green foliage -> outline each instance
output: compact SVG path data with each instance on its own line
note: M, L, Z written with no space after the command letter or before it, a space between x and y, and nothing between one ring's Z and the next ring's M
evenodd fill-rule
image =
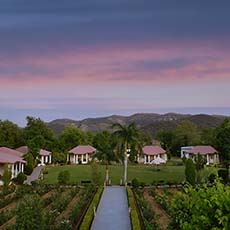
M201 183L202 178L201 177L201 172L204 168L205 164L207 163L206 158L199 154L197 155L196 155L194 159L195 163L196 171L196 181L198 184Z
M20 172L14 180L15 182L21 185L22 185L24 181L25 181L27 177L24 173Z
M30 175L33 171L34 165L34 158L32 154L33 153L28 153L25 155L25 159L27 163L25 166L24 171L24 172L26 175Z
M228 183L229 181L229 170L225 169L221 169L219 170L218 171L218 176L221 178L224 183Z
M138 188L140 185L140 183L137 178L134 178L132 181L132 187L134 188Z
M23 133L23 129L20 128L15 124L7 120L5 121L1 121L0 119L0 146L3 146L11 148L16 148L24 144Z
M52 161L55 165L55 163L60 163L58 164L62 163L66 163L66 154L64 153L57 152L53 152L52 155Z
M205 186L201 188L196 189L191 187L187 188L184 193L178 193L172 201L172 219L171 217L172 222L171 225L173 229L192 230L218 229L230 229L230 215L229 217L230 209L230 186L224 186L221 182L216 182L215 186L209 187Z
M133 191L128 187L127 186L127 190L128 200L129 206L131 210L130 214L131 218L132 228L134 230L141 230L141 226L138 214L138 212L134 196Z
M185 167L185 171L186 181L192 185L194 186L196 181L196 170L195 165L192 159L191 160L190 158L186 160Z
M64 184L64 185L69 183L70 181L70 172L68 170L64 170L64 171L59 172L58 177L58 183L60 184Z
M3 171L4 170L2 178L3 183L4 187L8 187L9 184L11 180L11 173L8 167L8 164L6 164L5 163L4 167Z
M227 167L229 167L230 157L230 123L230 119L226 119L223 123L218 129L217 127L216 134L216 146L220 153L221 153L220 156L221 157L223 161L225 161Z
M167 151L172 153L173 152L173 148L175 137L175 132L174 132L171 130L160 130L157 134L157 140L159 140L161 145L163 148L163 149L167 150Z
M34 157L35 159L38 155L39 151L41 148L45 148L50 149L54 140L54 134L52 130L48 128L46 124L40 118L28 117L27 118L27 125L24 130L24 131L26 142L30 150Z
M61 148L63 151L67 151L73 148L74 147L79 145L85 143L85 137L83 133L80 129L73 125L68 125L70 126L66 126L60 136L59 140Z
M94 217L94 208L97 208L98 205L101 197L102 191L103 193L103 188L101 187L99 187L89 207L84 217L84 218L80 227L80 230L86 230L90 229L91 224Z
M91 165L91 169L92 179L93 184L98 185L102 184L101 183L101 174L99 170L98 165L95 161L92 161L90 165Z
M40 197L36 195L26 195L19 204L16 211L16 222L15 229L18 230L31 230L31 229L35 230L39 230L43 229L43 224L42 203Z
M111 138L111 134L109 132L105 131L104 132L98 133L94 136L93 143L93 145L97 150L96 156L98 159L108 163L109 165L110 161L115 160L115 156L114 155L112 142Z

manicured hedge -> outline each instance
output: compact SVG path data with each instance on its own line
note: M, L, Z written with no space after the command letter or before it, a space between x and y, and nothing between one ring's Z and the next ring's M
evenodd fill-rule
M132 228L134 230L141 230L141 224L139 218L137 209L134 196L133 191L132 192L131 188L127 187L127 192L129 205L131 210L130 214L131 218Z
M80 230L86 230L90 229L90 227L92 223L94 216L94 207L96 207L96 209L98 205L103 191L103 187L99 187L89 207L84 218L80 227Z

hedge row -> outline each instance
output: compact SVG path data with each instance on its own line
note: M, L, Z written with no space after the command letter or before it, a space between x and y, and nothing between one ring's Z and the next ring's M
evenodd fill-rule
M133 192L130 187L127 187L127 191L128 199L129 206L131 210L130 214L131 218L132 228L134 230L141 230L141 224L139 219L138 212L136 205L134 196Z
M89 207L84 218L80 227L80 230L86 230L90 229L90 227L92 223L94 216L94 208L97 208L98 205L103 191L103 187L99 187Z

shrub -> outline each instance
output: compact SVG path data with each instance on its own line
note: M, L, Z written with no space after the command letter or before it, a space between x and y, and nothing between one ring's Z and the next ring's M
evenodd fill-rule
M134 188L138 188L140 185L140 183L137 178L134 178L132 181L132 187Z
M4 186L4 188L8 186L10 182L11 178L11 173L8 168L8 167L7 163L4 167L4 171L3 174L2 179Z
M42 205L41 200L39 196L35 195L26 195L23 199L19 204L16 211L16 223L15 228L16 230L20 230L25 229L25 230L34 229L43 229L43 224Z
M219 170L218 171L218 176L222 179L224 183L227 183L229 179L229 173L227 169L221 169Z
M27 175L31 175L31 174L33 171L33 166L30 164L26 164L28 165L25 165L24 173Z
M192 185L194 186L195 185L196 177L196 168L194 163L192 159L187 159L185 163L185 171L186 181Z
M70 179L70 175L69 171L65 170L66 171L61 171L58 175L58 183L60 184L64 184L64 185L69 183Z
M14 181L19 184L22 185L24 181L25 181L27 177L24 173L20 172L17 176Z
M103 193L103 188L101 187L99 187L97 192L94 197L85 215L82 223L80 227L80 230L86 230L90 229L91 224L94 217L94 206L96 209L98 205L101 197L102 191Z
M141 226L139 218L137 209L134 196L133 192L128 186L127 188L127 192L129 205L131 209L130 215L131 217L132 229L135 230L141 230Z

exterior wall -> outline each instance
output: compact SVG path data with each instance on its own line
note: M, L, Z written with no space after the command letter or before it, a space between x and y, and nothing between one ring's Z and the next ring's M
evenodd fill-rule
M52 160L52 156L50 155L48 156L40 156L41 165L51 164Z
M188 146L186 147L181 147L181 158L185 158L183 157L188 158L189 158L189 153L187 153L188 150L192 150L193 148L193 146Z
M160 158L166 161L167 163L167 154L163 154L153 155L148 155L144 154L144 158L143 163L145 164L149 164L154 160L157 158Z
M78 155L69 153L68 156L67 161L70 161L70 163L75 164L88 164L92 159L92 155L87 153L87 154Z

